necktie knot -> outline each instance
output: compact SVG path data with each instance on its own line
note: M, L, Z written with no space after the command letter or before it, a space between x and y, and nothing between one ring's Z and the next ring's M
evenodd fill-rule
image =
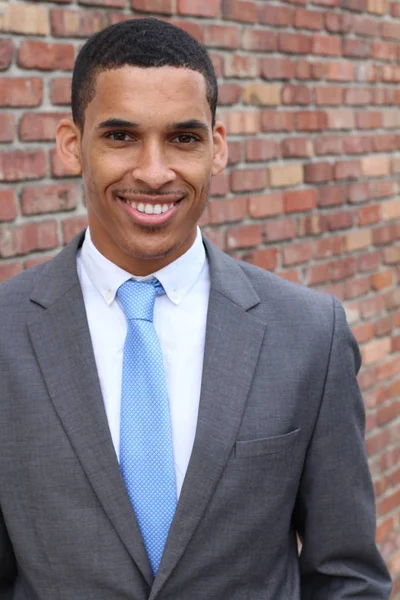
M118 288L117 295L121 303L123 309L128 320L137 319L135 320L153 321L155 299L157 295L164 294L165 292L160 282L155 278L149 281L139 281L132 279L127 280Z

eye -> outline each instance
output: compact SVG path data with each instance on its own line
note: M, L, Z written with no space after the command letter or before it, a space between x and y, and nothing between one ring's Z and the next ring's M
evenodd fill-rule
M198 137L192 134L181 134L176 136L171 140L174 142L182 144L191 144L199 142L200 140Z
M107 139L111 139L113 141L120 142L124 142L132 140L132 136L129 134L125 132L121 131L114 131L106 134L105 136Z

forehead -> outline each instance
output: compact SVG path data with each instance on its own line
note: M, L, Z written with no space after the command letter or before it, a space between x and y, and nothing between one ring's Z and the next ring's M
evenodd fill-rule
M131 66L125 66L117 69L103 71L98 74L96 78L94 97L86 109L86 117L93 121L98 122L110 117L126 118L140 123L150 119L153 123L158 119L169 119L178 116L180 121L186 118L196 118L211 121L211 111L207 99L205 78L201 73L185 68L178 68L169 66L146 68Z

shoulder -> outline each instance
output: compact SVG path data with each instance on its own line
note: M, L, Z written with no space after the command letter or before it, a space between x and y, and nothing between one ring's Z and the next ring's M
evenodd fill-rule
M41 264L34 266L4 282L0 283L0 314L5 314L2 312L6 306L12 307L16 305L22 305L28 300L37 281L46 268L48 263L41 263Z

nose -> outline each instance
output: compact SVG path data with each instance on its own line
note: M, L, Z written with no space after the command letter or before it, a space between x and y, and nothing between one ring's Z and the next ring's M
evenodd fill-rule
M175 180L176 174L168 165L166 156L162 146L158 141L155 140L142 145L136 157L136 163L133 170L133 176L136 181L141 183L153 190L157 190L166 184Z

